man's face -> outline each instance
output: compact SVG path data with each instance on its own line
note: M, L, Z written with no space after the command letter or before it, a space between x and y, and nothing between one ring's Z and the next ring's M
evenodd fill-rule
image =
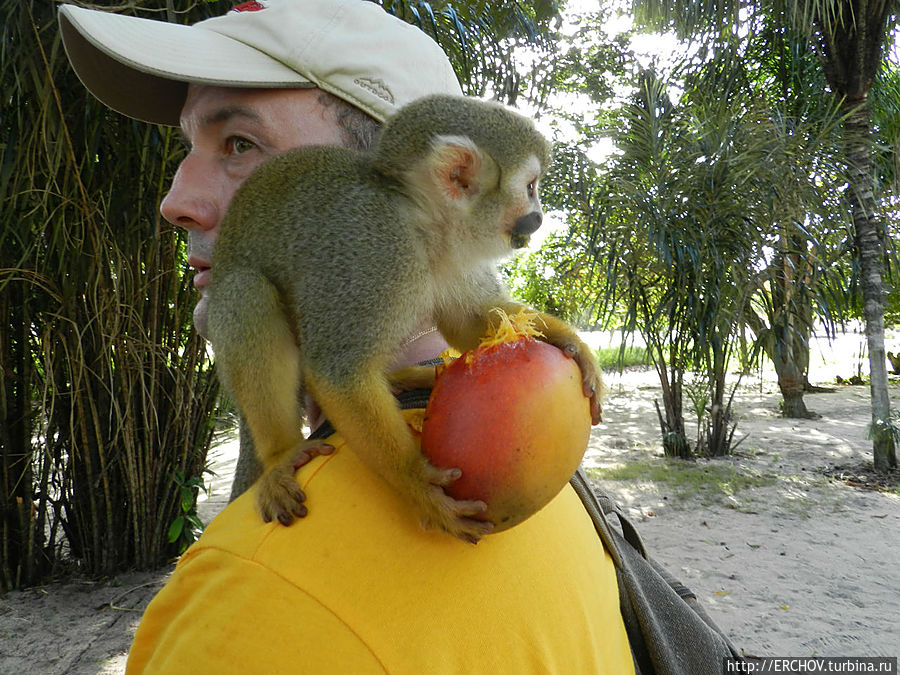
M193 284L200 294L194 313L195 327L202 336L206 332L207 298L204 292L208 284L212 246L228 206L237 189L259 164L271 157L296 147L310 145L340 145L342 141L340 130L330 113L318 100L319 89L238 89L191 84L179 123L190 150L178 168L170 190L159 208L165 220L188 230L188 263L197 270Z

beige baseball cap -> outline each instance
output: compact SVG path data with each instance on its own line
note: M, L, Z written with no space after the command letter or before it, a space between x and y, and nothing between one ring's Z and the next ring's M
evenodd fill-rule
M59 21L65 50L81 82L105 105L128 116L150 122L177 126L189 83L252 88L319 87L351 103L382 121L411 100L433 93L461 94L459 83L444 52L428 35L365 0L261 0L240 4L225 14L188 26L65 5L60 8Z

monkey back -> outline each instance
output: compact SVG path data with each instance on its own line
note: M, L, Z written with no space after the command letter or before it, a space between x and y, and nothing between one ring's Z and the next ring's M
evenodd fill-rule
M437 136L466 136L503 166L516 166L528 155L536 155L543 168L549 162L550 144L536 128L532 120L497 103L462 96L434 95L421 98L405 106L387 121L374 150L373 165L386 175L401 179L418 158L424 156Z
M408 307L419 306L414 294L421 292L415 281L428 275L427 257L404 214L405 203L400 185L372 170L364 154L343 148L312 146L296 149L264 162L245 182L233 198L213 249L210 291L210 307L215 306L220 280L233 272L252 270L265 277L277 290L288 319L303 345L303 355L316 363L341 362L348 378L369 346L369 334L385 334L385 317L408 314ZM405 326L387 326L388 332L398 331L383 342L402 340ZM350 321L355 325L354 331L340 331Z

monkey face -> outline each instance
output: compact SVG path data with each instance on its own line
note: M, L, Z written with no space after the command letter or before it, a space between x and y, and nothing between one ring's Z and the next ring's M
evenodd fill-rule
M506 210L508 227L507 234L510 247L514 249L526 247L530 240L530 236L541 226L543 213L538 194L539 178L541 171L541 165L539 159L534 155L530 155L519 169L510 175L504 188L504 192L510 196L510 207Z

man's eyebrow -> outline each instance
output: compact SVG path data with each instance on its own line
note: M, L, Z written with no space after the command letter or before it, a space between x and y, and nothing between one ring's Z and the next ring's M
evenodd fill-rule
M230 120L236 117L242 117L256 122L260 122L261 118L253 108L245 105L236 104L214 110L202 117L200 121L201 125L205 126L222 123Z
M262 123L262 119L255 110L251 107L239 104L235 104L213 110L200 118L198 126L200 128L221 124L236 118L241 118L258 123ZM179 130L182 141L189 145L190 141L186 136L183 129Z

